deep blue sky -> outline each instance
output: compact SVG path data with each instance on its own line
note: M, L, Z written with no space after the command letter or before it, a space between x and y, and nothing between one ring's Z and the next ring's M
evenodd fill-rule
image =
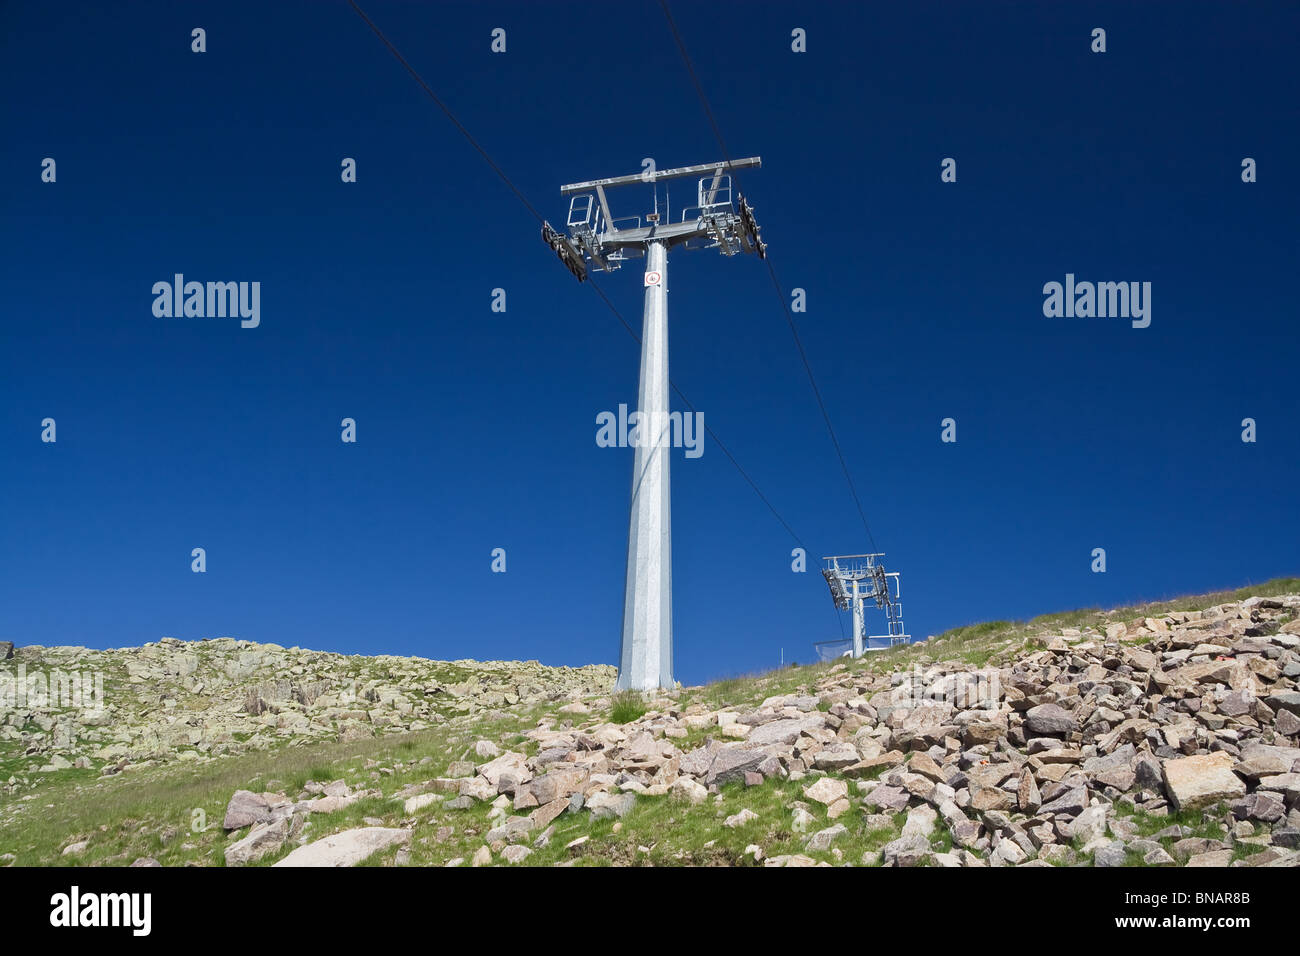
M635 400L638 348L596 296L573 281L538 238L536 223L345 3L133 3L0 6L0 242L0 640L103 647L227 635L338 651L579 663L617 662L632 452L595 446L596 413ZM1295 4L685 4L673 8L733 156L762 155L764 167L743 177L783 284L808 290L800 328L887 565L902 571L907 627L917 637L970 621L1193 592L1298 572L1296 222L1300 222ZM869 548L763 265L697 250L669 259L672 375L811 550L809 573L790 572L791 539L715 447L673 462L676 676L688 683L812 657L811 642L840 635L816 558ZM721 158L657 2L576 5L364 3L365 8L546 217L564 220L561 183ZM234 319L154 318L150 286L179 272L194 280L260 280L262 326L245 331ZM1043 317L1041 286L1070 272L1082 279L1152 282L1152 323ZM600 282L638 329L643 282L636 263ZM641 213L649 194L630 191L615 214ZM1108 53L1088 52L1092 27L1107 28ZM340 183L342 157L358 159L359 183ZM958 183L940 183L940 159L958 159ZM358 420L358 444L338 440L345 415ZM959 442L941 444L939 421L956 418ZM190 53L192 27L207 29L208 53ZM508 573L490 573L492 548L507 548ZM790 52L791 28L807 29L808 53ZM207 574L190 572L191 548L207 549ZM1259 182L1240 182L1244 156L1258 160ZM57 445L39 441L44 417L57 419ZM490 312L492 288L507 289L508 312ZM1107 549L1108 573L1089 571L1094 547ZM488 51L496 26L507 29L507 54ZM1245 416L1258 420L1258 443L1239 440ZM57 159L57 184L39 181L45 156Z

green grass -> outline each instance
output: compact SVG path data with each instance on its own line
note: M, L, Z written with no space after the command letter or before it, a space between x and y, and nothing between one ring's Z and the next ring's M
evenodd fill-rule
M1191 831L1186 836L1222 840L1226 837L1220 821L1226 814L1226 808L1222 804L1202 810L1171 811L1166 815L1149 814L1126 805L1115 804L1115 817L1129 821L1137 827L1137 838L1150 838L1153 834L1177 824ZM1176 841L1172 838L1163 838L1162 842L1170 844Z
M1232 861L1243 860L1264 851L1265 847L1257 844L1243 843L1239 843L1233 848Z
M535 725L539 717L561 703L529 708L502 720L446 725L408 734L343 742L314 743L224 757L202 764L173 764L128 771L102 779L90 771L63 771L42 775L41 788L31 801L0 796L0 852L14 852L17 866L74 863L78 865L126 865L141 856L153 856L166 866L198 862L224 866L224 849L230 842L220 828L226 805L236 788L260 791L274 785L295 799L306 782L345 779L356 789L381 788L383 799L361 801L332 815L310 815L312 837L322 836L371 814L398 826L403 808L389 796L407 783L421 783L441 774L477 739L488 736L501 741ZM90 840L89 849L78 857L61 857L63 847L82 840ZM394 770L393 775L377 774L380 765Z
M330 815L310 815L312 840L375 816L386 825L413 827L409 861L416 865L441 865L457 857L468 863L493 825L489 803L452 811L438 801L408 819L398 796L403 787L444 775L450 762L472 758L475 741L488 738L503 748L534 754L538 745L524 735L544 718L578 728L609 720L624 724L645 714L648 704L640 694L620 694L588 716L558 713L567 700L478 711L473 717L454 717L421 731L345 742L272 739L261 749L193 763L172 762L100 778L97 768L39 774L17 740L0 743L0 785L11 775L35 784L0 796L0 853L15 852L18 865L126 865L139 856L153 856L165 865L222 864L230 840L219 827L233 790L277 788L296 798L306 783L344 779L356 789L377 789L381 793ZM755 787L729 786L696 807L665 797L639 797L624 820L594 820L586 810L557 817L550 845L533 850L527 865L571 862L575 865L754 865L744 847L758 843L767 857L801 852L825 862L854 864L898 837L905 814L892 815L890 825L869 830L859 807L831 822L823 806L802 796L811 778L796 782L771 780ZM1103 616L1091 609L1042 616L1025 623L997 621L952 629L929 641L873 654L859 661L834 661L737 677L669 694L677 711L754 708L766 697L790 694L819 697L816 708L827 711L836 694L817 694L819 680L844 675L846 695L877 677L944 659L991 664L1044 646L1065 627L1099 628L1108 620L1128 620L1235 600L1250 594L1271 595L1300 591L1300 579L1290 578L1247 589L1122 609ZM1116 817L1132 821L1140 838L1180 823L1193 835L1231 842L1221 823L1223 807L1157 816L1117 804ZM840 822L849 830L830 850L808 854L804 847L811 833ZM807 833L792 832L794 801L803 801L816 820ZM673 741L684 752L701 744L718 729L706 726ZM442 668L440 680L480 681L489 676L459 666ZM723 826L724 820L746 807L760 818L735 829ZM62 858L62 848L81 839L91 842L83 856ZM946 828L938 826L933 842L936 853L952 849ZM399 852L395 849L373 857L366 865L392 865ZM1260 852L1254 844L1237 843L1234 859ZM564 845L583 835L588 840L572 850ZM857 796L860 781L850 781L851 796ZM1175 839L1161 839L1168 850Z
M617 724L625 724L636 720L647 712L647 706L643 695L636 691L626 690L613 695L610 713L610 721Z

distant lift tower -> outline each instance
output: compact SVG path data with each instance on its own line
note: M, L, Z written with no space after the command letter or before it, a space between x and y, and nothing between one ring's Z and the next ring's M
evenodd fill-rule
M730 170L761 166L760 157L639 173L563 186L560 192L571 197L565 236L544 221L541 236L580 283L588 277L588 262L608 273L620 268L625 258L646 258L644 311L638 399L640 441L636 446L632 480L620 665L616 689L648 690L673 687L671 570L670 441L666 266L668 249L716 248L726 257L751 252L765 258L765 249L751 207L738 193L733 201ZM613 218L606 190L631 184L653 187L653 209L641 216ZM661 206L658 182L698 176L694 205L684 206L674 218L666 185Z
M887 572L882 563L883 553L824 557L823 573L828 584L834 604L839 610L850 610L852 614L852 657L859 658L865 652L908 643L909 637L904 631L898 572ZM873 600L877 608L885 611L888 634L866 637L863 609L863 602ZM816 646L820 648L845 642L824 642Z

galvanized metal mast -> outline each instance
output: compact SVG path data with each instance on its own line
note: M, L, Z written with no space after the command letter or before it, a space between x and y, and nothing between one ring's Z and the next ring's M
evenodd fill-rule
M672 686L672 644L670 442L666 281L666 249L662 242L649 243L646 256L645 297L638 404L641 438L635 450L630 509L620 667L616 689L647 689Z
M616 689L648 690L673 687L670 455L672 444L669 396L666 264L668 248L716 248L728 256L751 251L764 258L766 249L750 206L741 195L733 203L730 169L761 166L758 156L741 160L647 172L562 186L561 193L571 196L566 236L544 223L541 235L579 282L587 279L587 262L609 272L620 268L624 259L645 256L645 297L638 401L639 423L632 478L620 664ZM656 190L652 213L618 219L612 216L606 188L698 176L696 205L683 208L676 223L666 201L661 211Z
M903 624L899 572L886 572L882 561L884 553L830 556L823 558L825 565L822 572L828 584L834 604L839 610L850 610L852 618L851 655L857 659L867 652L910 642ZM888 634L867 636L865 632L864 602L869 600L885 612ZM823 658L836 655L836 648L843 648L844 641L828 641L815 644Z

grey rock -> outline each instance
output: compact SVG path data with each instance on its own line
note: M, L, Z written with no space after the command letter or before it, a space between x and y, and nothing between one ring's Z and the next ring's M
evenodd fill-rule
M1129 769L1137 757L1136 748L1130 743L1126 743L1109 754L1086 759L1082 762L1081 767L1085 773L1098 774L1117 769Z
M1134 764L1134 768L1136 785L1143 789L1159 792L1163 790L1163 772L1159 760L1149 754L1144 753L1138 757Z
M864 806L894 811L906 808L912 797L905 789L887 786L882 784L873 789L863 800Z
M903 827L901 835L906 838L914 835L922 837L928 840L934 832L936 824L937 814L935 810L928 806L922 806L910 810Z
M1292 849L1300 849L1300 829L1292 827L1281 827L1272 831L1271 838L1272 845L1286 847Z
M277 802L284 803L283 798L276 800L277 795L262 793L255 793L245 790L237 790L229 801L223 823L223 829L230 831L261 823L268 823L274 818L273 807Z
M1246 784L1232 772L1234 761L1230 755L1221 752L1167 760L1163 764L1165 789L1175 809L1195 810L1245 795Z
M1001 839L994 851L991 859L995 862L1015 866L1025 862L1027 858L1026 851L1013 839Z
M1143 859L1146 866L1177 866L1176 860L1165 851L1163 847L1157 846L1150 849L1144 854Z
M344 867L355 866L375 853L397 845L409 843L412 834L412 830L373 827L344 831L295 849L283 859L274 863L273 867Z
M1171 849L1174 855L1181 859L1185 859L1212 852L1232 849L1227 844L1221 841L1200 837L1188 837L1174 843Z
M857 750L852 744L845 743L837 745L833 745L818 752L814 759L814 764L817 768L830 771L842 769L858 762L860 758Z
M811 852L824 851L828 850L834 841L848 832L847 828L842 824L837 824L831 827L818 831L808 838L804 848Z
M1282 819L1286 814L1286 806L1278 794L1265 791L1259 791L1233 801L1229 805L1234 817L1240 820L1254 820L1264 822L1275 822Z
M587 777L586 771L555 769L532 780L528 785L529 789L541 805L563 797L567 797L581 788Z
M1036 813L1041 806L1041 794L1031 769L1027 768L1021 774L1017 790L1017 799L1020 811L1026 813Z
M1127 858L1125 844L1116 840L1099 848L1094 852L1093 863L1095 867L1117 867L1125 865Z
M1255 696L1245 689L1232 691L1216 704L1216 708L1219 713L1229 716L1239 716L1249 713L1255 702Z
M1029 731L1037 735L1054 736L1063 736L1077 730L1077 721L1073 715L1057 704L1045 703L1032 708L1026 713L1025 724Z
M718 750L704 777L705 786L716 784L720 785L733 781L743 781L746 772L755 771L767 756L763 752L735 747L729 747Z
M804 733L825 726L825 719L821 714L809 717L780 719L756 727L745 740L746 747L755 748L776 745L792 745Z
M1294 805L1296 798L1300 798L1300 773L1293 772L1262 777L1258 780L1258 785L1261 790L1278 791L1287 794L1288 800Z
M882 849L883 858L886 864L891 864L902 867L918 865L922 860L933 852L927 839L918 835L906 837L901 837L885 845Z
M490 844L499 841L504 841L510 843L517 843L525 841L536 825L535 820L525 816L516 816L508 819L503 823L490 830L485 837L486 842Z
M1070 835L1082 844L1087 844L1105 836L1107 829L1107 807L1101 805L1088 807L1078 814L1070 825Z
M585 804L595 818L624 817L636 803L636 795L632 793L611 794L604 792L599 792L590 796Z
M687 776L703 777L708 773L718 749L716 745L711 747L706 745L695 749L684 755L679 762L679 772Z
M288 839L290 823L286 817L277 821L254 825L246 836L226 848L224 855L227 866L244 865L258 860L281 849Z
M1274 711L1285 710L1300 716L1300 691L1282 691L1268 695L1264 700Z
M1080 813L1087 807L1088 795L1086 787L1071 787L1041 807L1039 813L1044 814L1058 814L1068 816L1074 816Z

